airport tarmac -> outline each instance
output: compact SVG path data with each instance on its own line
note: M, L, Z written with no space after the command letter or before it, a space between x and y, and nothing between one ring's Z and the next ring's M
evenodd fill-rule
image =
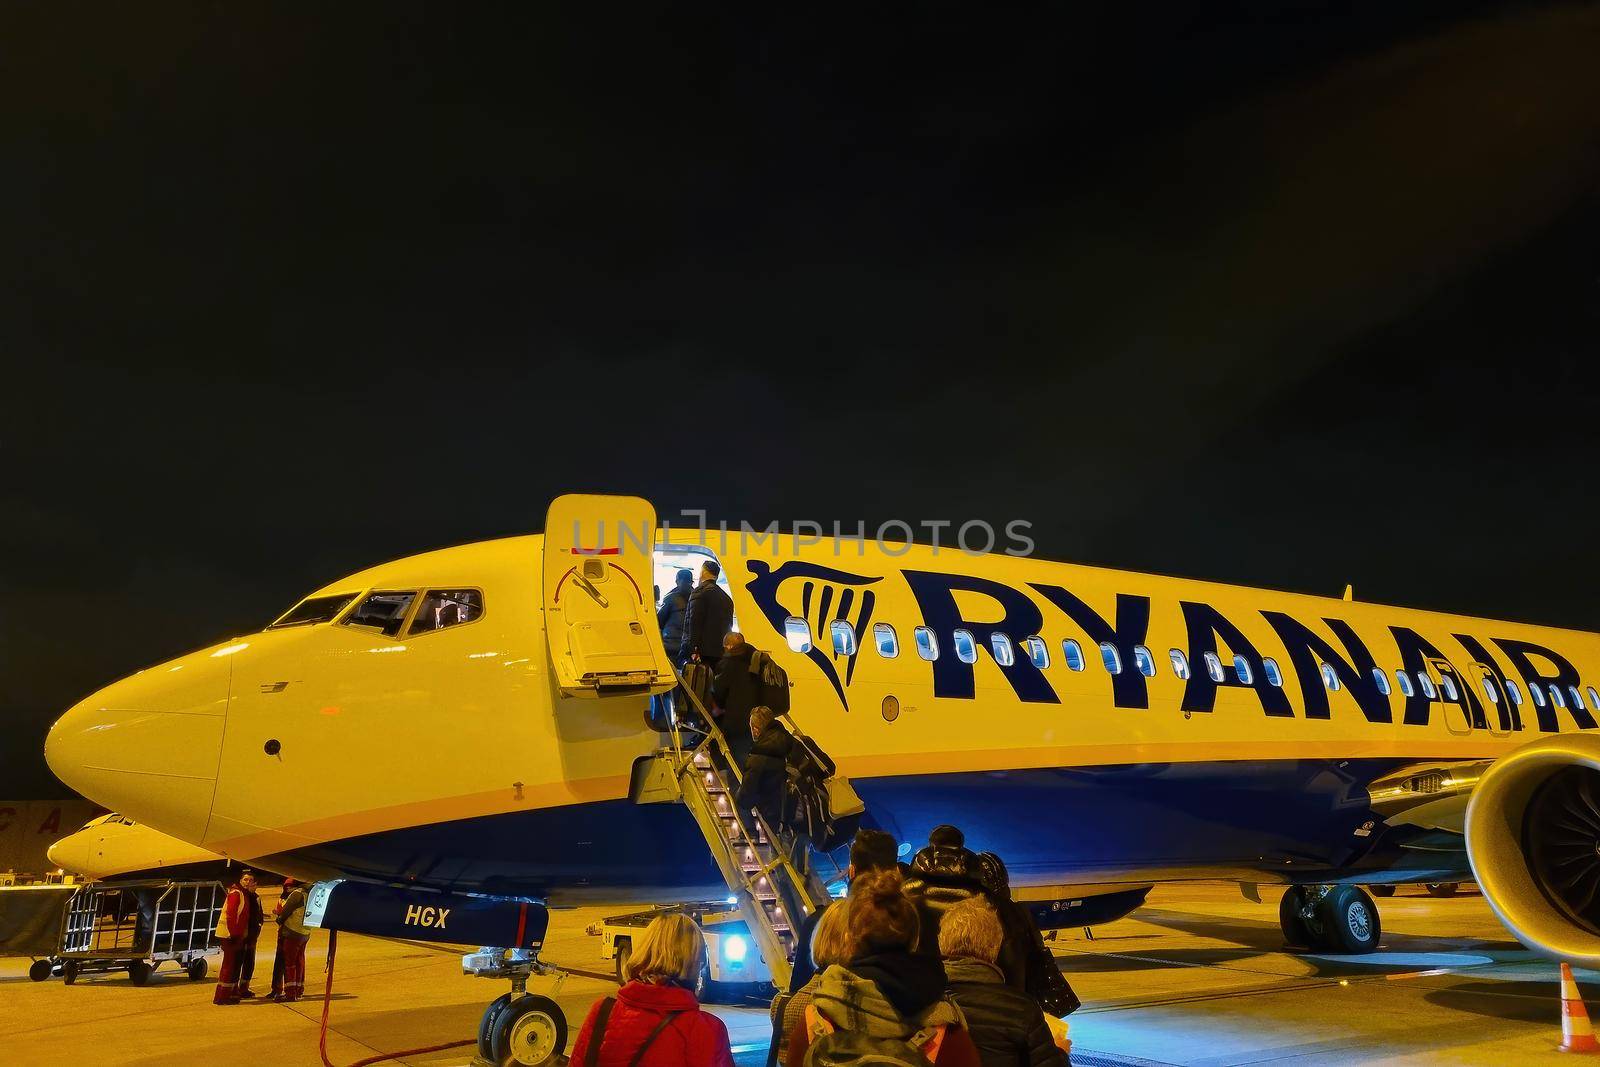
M1070 1019L1077 1067L1148 1063L1208 1067L1236 1064L1552 1064L1571 1060L1554 1049L1560 1038L1556 966L1524 950L1505 932L1477 893L1436 900L1413 888L1380 902L1384 932L1381 952L1367 957L1295 956L1283 952L1276 918L1277 892L1267 888L1262 905L1246 901L1232 884L1201 883L1157 887L1145 908L1086 937L1081 929L1063 934L1052 947L1085 1004ZM27 960L0 959L0 1062L13 1067L73 1064L153 1065L195 1061L313 1067L322 1063L317 1048L327 938L319 933L308 952L308 983L316 993L292 1006L257 1001L223 1009L210 1005L212 979L193 984L173 971L135 988L123 974L34 984L26 976ZM472 1038L483 1006L507 985L461 975L456 949L346 935L340 938L328 1040L329 1060L339 1066L382 1052ZM555 913L546 958L589 973L568 978L558 996L575 1030L593 999L615 988L584 925L617 909L589 908ZM768 1028L763 1007L716 1007L728 1023L741 1067L763 1063ZM396 1060L436 1067L470 1062L470 1047ZM254 987L265 992L271 968L271 945L263 943ZM1578 972L1585 994L1600 1002L1600 972Z

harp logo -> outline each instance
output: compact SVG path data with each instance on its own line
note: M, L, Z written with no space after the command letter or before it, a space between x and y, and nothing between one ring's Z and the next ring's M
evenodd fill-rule
M785 621L792 616L806 621L813 637L806 657L818 667L845 707L849 707L846 694L863 640L867 641L877 595L870 587L882 580L881 576L865 576L793 559L774 569L764 560L747 560L751 578L745 585L770 625L780 636L785 633ZM848 655L836 652L831 630L833 621L849 622L856 636L855 643Z

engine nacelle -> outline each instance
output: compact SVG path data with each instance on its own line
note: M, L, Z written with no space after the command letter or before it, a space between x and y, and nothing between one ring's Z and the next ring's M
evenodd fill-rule
M1468 807L1465 824L1468 855L1478 886L1502 922L1526 946L1549 956L1590 967L1600 966L1600 735L1555 735L1531 742L1496 761L1483 773Z

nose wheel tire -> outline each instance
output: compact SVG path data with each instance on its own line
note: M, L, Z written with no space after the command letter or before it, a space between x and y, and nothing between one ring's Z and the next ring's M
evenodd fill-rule
M480 1057L486 1061L492 1061L494 1055L493 1046L493 1036L499 1014L511 1001L514 995L508 992L495 999L485 1010L480 1020L478 1035L478 1049Z
M566 1047L567 1025L563 1012L553 1000L539 995L525 995L511 1001L500 1010L493 1021L491 1036L492 1051L491 1062L519 1067L554 1067Z

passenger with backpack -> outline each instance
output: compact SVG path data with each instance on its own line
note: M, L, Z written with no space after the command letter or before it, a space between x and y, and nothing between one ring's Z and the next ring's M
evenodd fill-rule
M857 879L851 890L846 922L851 959L847 965L832 965L823 972L800 1026L790 1036L786 1067L840 1067L869 1063L886 1067L983 1067L959 1009L946 995L946 974L938 957L916 953L919 924L915 909L902 892L899 871L881 871Z
M596 1002L583 1023L569 1061L572 1067L734 1067L726 1026L719 1018L701 1009L691 988L705 964L705 943L699 927L689 917L675 911L655 917L634 946L624 969L625 984L613 995Z
M803 957L824 969L836 963L846 963L848 959L847 901L834 901L816 913L818 917L796 952L797 962ZM770 1067L786 1062L789 1036L801 1022L821 980L821 971L812 970L806 981L791 991L782 993L774 998L770 1010L773 1021L773 1034L767 1062Z
M722 639L722 656L716 666L711 694L718 709L718 723L726 739L735 764L742 768L753 744L750 726L751 710L762 702L759 678L751 669L752 656L758 651L735 630Z
M763 705L751 709L748 728L753 743L742 769L742 779L734 797L736 808L742 813L755 808L770 827L776 830L780 825L787 781L790 753L795 741L786 728L777 721L772 709Z
M985 1067L1070 1067L1066 1054L1058 1047L1042 1011L1032 998L1008 985L1005 974L996 964L1005 934L995 909L982 897L971 897L945 912L939 927L939 946L949 983L950 996L962 1010L969 1031Z

